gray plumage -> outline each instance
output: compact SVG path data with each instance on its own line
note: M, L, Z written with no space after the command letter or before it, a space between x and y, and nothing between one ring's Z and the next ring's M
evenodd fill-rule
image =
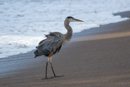
M61 48L64 42L65 43L67 41L69 41L71 39L73 31L72 30L71 26L68 24L71 22L77 21L82 22L83 22L83 21L76 19L70 16L66 18L64 22L64 25L67 30L67 33L66 34L62 34L59 32L51 32L50 34L46 35L46 39L41 41L40 42L38 46L36 48L38 49L34 52L35 56L35 57L43 55L48 56L50 56L48 55L52 52L54 52L54 54L60 51Z
M71 26L69 24L70 22L74 22L79 21L77 22L82 22L84 21L80 20L74 18L70 16L66 18L64 22L64 25L67 30L67 33L66 34L62 34L59 32L52 32L49 34L44 36L46 36L46 39L43 40L39 42L39 45L35 48L37 49L34 53L36 58L38 56L44 55L48 57L48 60L46 63L46 68L45 77L47 80L47 70L48 62L49 60L50 62L50 64L55 78L56 77L57 77L55 74L52 64L52 55L53 55L58 52L59 52L62 46L65 42L70 40L72 36L73 31L72 30Z
M35 55L36 57L41 55L50 56L48 55L52 52L54 52L54 54L58 52L59 52L60 48L61 49L63 42L64 44L64 39L65 39L64 35L60 34L62 33L56 32L52 32L54 33L51 33L45 36L48 37L46 39L41 41L37 47L36 46L37 50L35 51Z

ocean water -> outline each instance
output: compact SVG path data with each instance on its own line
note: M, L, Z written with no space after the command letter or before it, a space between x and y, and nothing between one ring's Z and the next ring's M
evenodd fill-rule
M34 49L37 45L40 40L45 39L44 33L45 34L49 34L47 33L57 31L62 33L66 33L66 29L64 27L64 19L68 16L72 16L78 19L85 21L86 22L80 23L77 22L69 24L72 26L73 30L74 33L79 32L80 32L85 29L90 29L94 27L98 27L101 25L103 25L111 23L116 23L116 22L128 20L128 18L122 18L119 16L114 16L113 13L121 12L130 10L130 0L0 0L0 58L5 58L9 56L14 55L25 53Z

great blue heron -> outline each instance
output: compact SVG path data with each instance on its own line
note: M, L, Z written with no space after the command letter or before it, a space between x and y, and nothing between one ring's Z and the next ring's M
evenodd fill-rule
M47 80L47 70L48 62L50 61L51 68L55 78L56 77L57 77L54 71L52 64L52 55L53 55L58 52L59 52L64 42L65 43L67 41L69 41L71 39L73 31L72 30L71 26L68 24L71 22L83 22L82 20L76 19L70 16L69 16L65 19L64 24L65 28L67 29L67 33L66 34L62 34L59 32L51 32L50 34L46 35L47 38L39 42L39 45L35 48L38 49L34 52L35 56L36 59L37 56L44 55L48 57L48 59L46 63L45 80L46 78Z

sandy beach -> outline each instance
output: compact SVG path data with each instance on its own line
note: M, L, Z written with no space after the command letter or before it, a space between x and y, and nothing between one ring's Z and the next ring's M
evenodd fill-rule
M32 51L28 53L9 57L11 58L4 59L0 59L0 62L4 64L0 67L3 71L0 72L0 87L130 87L130 20L126 20L128 21L122 21L122 22L103 25L100 27L82 31L82 32L74 34L72 40L63 46L60 52L53 56L53 65L56 75L61 76L63 77L51 78L53 75L49 64L48 69L48 79L41 80L44 78L45 72L45 64L47 59L43 56L42 56L38 58L34 58L34 56L33 51ZM121 13L114 14L116 15L120 15L123 17L130 17L130 12L125 12ZM10 69L10 71L7 70Z

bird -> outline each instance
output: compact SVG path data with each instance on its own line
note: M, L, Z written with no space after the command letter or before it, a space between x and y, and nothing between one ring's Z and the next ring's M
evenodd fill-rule
M48 59L46 63L45 78L46 79L48 79L47 74L48 61L49 63L50 61L50 64L54 77L59 77L55 74L52 64L52 56L58 52L59 52L63 44L70 40L72 36L73 31L70 25L69 26L70 22L84 22L84 21L77 19L71 16L69 16L65 19L64 23L64 27L67 29L67 33L65 34L63 34L59 32L51 32L47 35L45 35L46 37L46 39L40 41L38 45L37 47L36 45L36 51L34 51L35 57L35 58L39 56L43 55L47 57L48 57Z

